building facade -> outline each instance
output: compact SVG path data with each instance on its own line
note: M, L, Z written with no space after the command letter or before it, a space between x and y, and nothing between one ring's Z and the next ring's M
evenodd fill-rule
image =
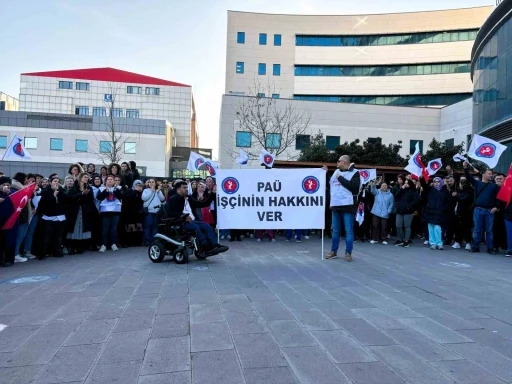
M111 68L92 68L84 69L27 73L21 74L20 89L20 111L67 114L96 117L108 116L112 114L116 117L131 119L148 119L165 120L171 123L175 130L176 145L187 147L198 147L198 133L196 127L196 117L191 86L166 80Z
M474 86L473 103L473 114L472 125L474 133L485 136L505 144L508 148L502 155L496 170L506 172L512 162L512 0L497 1L497 7L483 25L478 34L472 51L471 74Z
M46 176L56 171L61 177L66 175L69 164L78 162L96 164L98 170L101 165L108 165L110 162L113 143L110 136L112 121L109 117L99 116L80 116L39 112L16 112L0 111L0 157L1 159L15 134L24 138L24 145L33 160L24 162L2 161L0 165L0 171L11 176L18 172L36 172ZM144 176L166 177L170 172L169 168L173 138L173 128L167 120L114 118L117 136L121 138L117 147L122 152L121 161L135 161Z
M308 100L388 105L429 106L442 106L452 104L470 97L473 89L470 78L471 50L479 28L491 12L493 7L474 8L408 13L340 16L282 15L239 12L228 12L225 94L247 95Z
M19 109L19 100L2 92L0 92L0 111L18 111Z

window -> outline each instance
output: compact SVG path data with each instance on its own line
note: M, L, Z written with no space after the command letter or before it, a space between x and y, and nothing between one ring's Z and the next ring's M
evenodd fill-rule
M237 62L236 65L236 73L243 74L244 72L244 62Z
M111 153L112 151L112 143L109 141L100 141L99 148L100 149L100 153Z
M373 144L381 144L382 140L380 137L374 138L369 137L367 141L368 143Z
M274 34L274 46L281 46L281 34Z
M110 110L111 116L116 117L123 117L123 109L119 108L113 108Z
M75 109L75 115L89 115L89 108L86 106L77 106Z
M25 137L24 140L24 147L27 149L37 149L37 144L38 140L37 138L29 137Z
M466 151L469 151L470 144L472 139L472 135L470 134L467 135L466 146Z
M296 138L296 150L300 150L310 145L310 135L297 135Z
M267 43L267 34L265 33L260 33L259 36L259 45L266 45Z
M423 153L423 140L410 140L410 147L409 154L412 155L414 154L417 141L419 144L419 148L421 153Z
M336 147L340 145L340 137L338 136L326 136L326 146L328 150L334 150Z
M4 101L0 101L0 111L5 110L6 110L6 102Z
M160 90L159 88L151 87L146 87L145 92L146 95L160 95Z
M76 90L89 91L90 89L90 85L89 83L81 82L76 82L75 88Z
M124 145L124 150L125 154L135 154L136 152L136 143L134 142L125 142Z
M251 140L252 136L250 132L246 132L238 131L236 133L236 146L239 147L251 147Z
M265 93L257 93L257 97L260 98L264 98L265 97Z
M280 76L281 70L281 65L279 64L273 64L273 75L276 76Z
M129 118L139 118L139 110L135 109L127 109L126 112L126 117Z
M127 89L127 93L130 94L141 94L142 92L142 88L137 86L128 86Z
M240 44L245 44L245 32L238 32L237 35L237 43Z
M61 151L63 150L63 139L59 138L50 138L50 150Z
M7 148L7 136L0 136L0 148Z
M88 150L88 140L75 139L75 151L78 152L87 152Z
M102 107L93 107L93 116L106 116L106 108Z
M275 99L279 99L280 98L280 94L272 94L272 98Z
M272 149L279 148L281 145L281 135L277 133L271 133L266 135L266 145L267 149Z
M264 63L259 63L258 66L258 75L266 75L266 64Z
M73 89L73 82L65 81L59 81L59 89Z
M449 139L445 140L445 144L446 148L453 148L454 146L454 139L452 138L453 139Z

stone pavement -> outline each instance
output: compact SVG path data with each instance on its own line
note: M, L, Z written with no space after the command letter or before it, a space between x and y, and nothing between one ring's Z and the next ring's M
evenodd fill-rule
M0 271L0 324L7 325L0 333L0 383L5 384L45 383L196 384L269 384L302 383L314 384L475 383L479 384L512 382L512 260L503 257L469 253L457 250L431 251L418 244L408 249L357 243L352 264L340 259L321 261L320 242L312 239L301 244L283 242L258 244L253 239L231 244L233 249L223 255L200 262L193 257L188 265L180 266L168 261L158 264L151 263L144 248L133 248L114 253L93 253L43 261L34 260Z

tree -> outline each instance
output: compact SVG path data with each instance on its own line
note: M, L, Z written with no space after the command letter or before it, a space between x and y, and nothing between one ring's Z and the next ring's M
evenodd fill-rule
M448 147L446 144L433 138L429 145L429 149L424 153L424 157L425 165L429 161L440 158L444 167L448 165L453 167L455 163L456 164L453 160L453 155L464 153L464 141L460 144Z
M311 117L309 110L297 108L297 104L292 100L279 100L271 96L279 93L272 82L265 86L256 78L253 86L249 88L248 97L239 97L239 103L233 108L240 127L234 130L246 132L251 135L251 146L244 149L251 159L257 159L262 148L278 157L289 159L293 157L290 153L295 147L297 136L305 133L310 125ZM232 148L223 148L232 157L236 157L239 151Z
M299 161L312 162L336 162L335 156L333 152L327 149L326 142L322 133L319 132L311 138L309 144L301 149L301 152L299 157Z

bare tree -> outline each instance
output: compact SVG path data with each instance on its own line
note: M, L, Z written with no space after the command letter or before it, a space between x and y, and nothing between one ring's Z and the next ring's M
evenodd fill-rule
M250 133L252 138L252 144L250 148L243 148L251 159L257 159L261 150L264 149L278 157L289 159L294 157L290 151L295 149L297 136L306 133L311 121L311 114L309 110L297 107L293 100L274 99L271 95L279 93L276 89L274 84L269 82L265 87L256 77L253 86L249 88L248 96L241 96L239 101L234 110L238 123L238 130ZM238 149L231 147L225 147L225 152L234 158L238 155Z
M125 145L130 139L127 135L126 122L118 112L116 101L120 88L120 86L114 83L108 83L108 92L105 96L104 104L106 113L105 122L101 124L101 130L93 135L96 142L94 147L99 150L90 151L97 155L99 160L104 164L116 163L120 163L125 153Z

